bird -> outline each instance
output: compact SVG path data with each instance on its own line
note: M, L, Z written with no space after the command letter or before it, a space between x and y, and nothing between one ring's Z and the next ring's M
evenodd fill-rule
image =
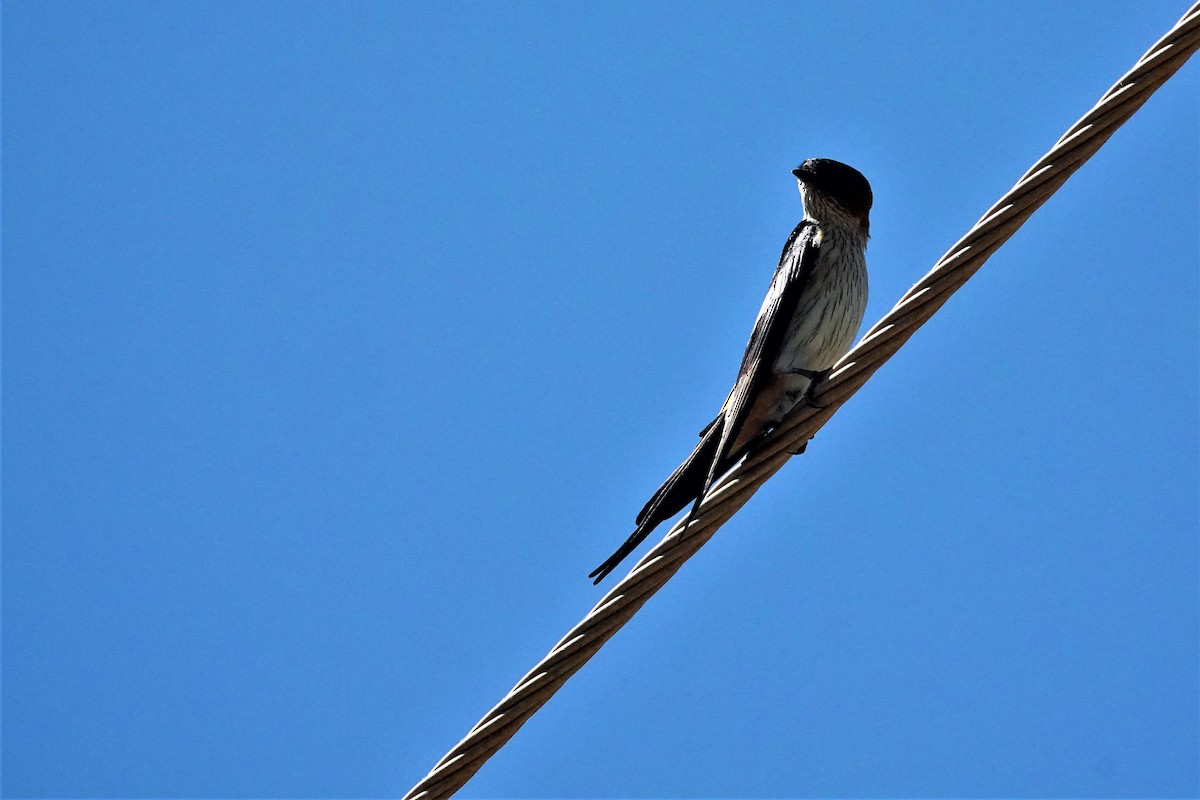
M812 158L792 170L799 186L804 214L787 239L766 296L759 311L735 381L716 418L699 432L699 443L650 498L635 519L635 529L625 542L588 576L597 585L658 526L692 502L689 517L696 512L715 480L734 466L799 403L811 401L813 388L828 375L832 366L848 351L861 325L868 299L866 252L873 195L868 181L855 167L827 158Z

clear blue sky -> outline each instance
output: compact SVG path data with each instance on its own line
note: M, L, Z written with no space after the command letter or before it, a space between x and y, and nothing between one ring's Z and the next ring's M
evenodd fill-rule
M783 241L801 213L790 169L807 156L830 156L858 166L874 185L871 322L880 316L1186 9L1182 0L1084 3L326 3L6 2L3 7L3 793L10 797L386 797L403 793L601 596L585 577L629 532L634 514L724 399ZM1200 554L1200 62L1176 76L834 419L468 786L464 797L1194 797L1200 790Z

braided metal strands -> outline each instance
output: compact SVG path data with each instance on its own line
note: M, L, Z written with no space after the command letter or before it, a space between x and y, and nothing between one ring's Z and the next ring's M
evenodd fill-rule
M824 408L802 407L794 411L754 454L717 482L687 526L678 522L597 605L405 796L405 800L430 800L452 796L634 613L789 459L790 453L806 442L1005 241L1200 47L1200 6L1198 2L1070 130L931 268L841 361L831 376L817 388L814 402Z

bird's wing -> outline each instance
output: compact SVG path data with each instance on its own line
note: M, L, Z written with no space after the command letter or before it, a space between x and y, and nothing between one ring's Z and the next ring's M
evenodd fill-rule
M766 298L758 316L740 367L738 377L723 409L723 431L705 483L693 507L694 512L718 475L718 471L727 458L760 391L771 376L771 369L784 343L785 336L818 259L820 244L815 223L805 219L794 229L785 245Z
M676 513L694 498L693 513L721 470L757 396L771 376L771 369L817 260L819 244L814 223L803 220L793 231L787 241L743 358L737 379L717 418L700 432L701 440L692 452L655 493L636 517L636 529L614 554L589 575L597 584L646 538L653 528Z

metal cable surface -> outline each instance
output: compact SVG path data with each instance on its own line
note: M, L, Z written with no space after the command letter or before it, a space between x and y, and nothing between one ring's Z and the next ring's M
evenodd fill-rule
M687 526L677 523L525 677L405 796L405 800L432 800L451 796L576 672L780 467L801 444L808 441L902 344L943 305L1024 222L1200 47L1200 5L1199 1L1077 122L1018 181L895 305L836 366L832 375L815 390L814 402L825 408L802 407L793 411L758 451L717 482Z

